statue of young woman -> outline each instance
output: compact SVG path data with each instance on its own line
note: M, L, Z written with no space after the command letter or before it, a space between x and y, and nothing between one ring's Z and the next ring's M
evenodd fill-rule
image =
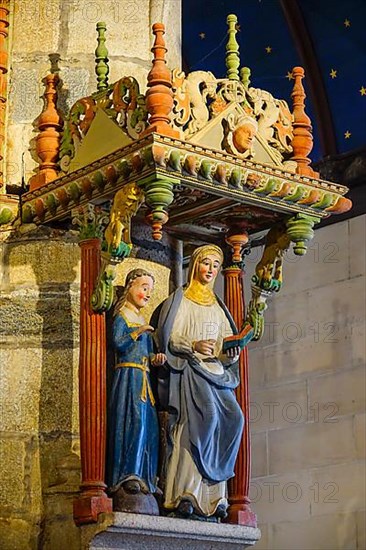
M119 510L158 514L157 504L151 494L156 492L158 458L159 432L155 402L150 383L150 364L154 367L163 364L166 358L163 353L153 355L153 346L151 332L155 329L146 323L141 311L149 300L154 284L153 275L142 269L134 269L128 273L123 293L116 305L116 313L113 324L113 342L116 358L109 401L108 430L109 435L107 461L107 483L114 500L114 509ZM152 498L147 499L146 494Z
M169 412L169 433L164 502L164 507L174 515L186 517L226 517L227 499L226 481L234 475L234 467L244 424L244 418L233 391L239 384L238 359L240 350L237 346L226 353L222 352L224 338L235 334L237 330L230 314L223 303L213 292L213 284L223 261L222 251L217 246L210 245L197 248L191 258L186 289L180 288L164 302L159 315L157 339L161 350L167 355L167 362L170 372L169 389L166 406ZM246 340L251 340L251 330Z

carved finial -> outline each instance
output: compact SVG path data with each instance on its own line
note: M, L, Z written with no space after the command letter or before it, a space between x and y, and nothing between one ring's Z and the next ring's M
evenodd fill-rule
M242 260L242 250L244 246L248 243L249 238L247 232L240 227L236 227L234 226L229 232L225 239L226 243L231 247L232 255L232 263L240 263Z
M105 90L108 86L108 75L109 71L108 60L108 51L105 45L106 37L105 38L106 26L106 22L97 22L96 29L98 33L97 42L98 40L98 45L95 51L95 55L96 65L95 70L97 77L98 84L97 85L97 90L101 91Z
M293 141L292 139L293 154L292 158L297 164L296 172L301 175L318 176L319 174L313 171L310 165L311 161L308 157L313 147L313 141L311 121L305 112L305 100L306 96L304 88L302 84L302 80L305 74L303 67L295 67L292 72L294 79L294 84L293 91L291 95L293 102L293 115L294 119L293 126Z
M173 106L172 80L171 72L166 65L165 55L167 50L163 36L165 33L165 26L161 23L155 23L153 26L153 33L155 36L154 44L151 50L154 55L153 65L148 75L148 90L146 94L146 106L150 116L149 121L149 125L141 135L145 135L154 132L173 137L180 137L179 132L170 126L170 116Z
M60 133L63 123L61 117L56 108L57 100L57 86L59 79L57 72L47 75L44 81L46 89L44 94L45 102L45 107L38 120L38 125L39 133L36 139L36 147L37 155L41 160L38 173L30 179L30 191L42 186L58 177L58 169L57 160L59 152L60 142Z
M240 69L240 79L245 89L248 89L250 84L250 81L251 71L249 67L244 67Z
M236 40L236 36L237 30L236 26L237 22L237 16L233 14L229 14L227 18L227 23L229 27L228 31L229 37L228 42L226 46L226 58L227 76L230 80L234 80L239 81L239 72L238 70L240 65L239 48L238 42Z
M0 4L0 189L3 184L3 160L5 136L5 119L7 96L7 84L8 62L7 44L9 21L9 9L8 2L2 2Z

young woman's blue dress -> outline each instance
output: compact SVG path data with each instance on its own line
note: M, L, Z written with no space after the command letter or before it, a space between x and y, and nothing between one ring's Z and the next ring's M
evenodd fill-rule
M116 355L112 386L109 398L107 472L107 484L112 490L117 488L125 481L134 479L139 480L144 490L154 493L156 489L157 477L159 437L158 420L155 405L150 383L150 358L153 351L152 339L150 333L145 332L136 338L135 331L142 325L129 322L123 312L116 316L113 325L113 343Z

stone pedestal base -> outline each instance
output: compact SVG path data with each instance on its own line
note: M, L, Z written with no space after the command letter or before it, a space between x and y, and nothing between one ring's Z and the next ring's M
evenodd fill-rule
M260 538L260 529L237 525L218 524L189 520L161 517L146 516L126 513L115 513L113 524L104 532L99 534L91 541L90 550L102 549L107 550L173 550L188 550L223 550L243 550L254 545Z

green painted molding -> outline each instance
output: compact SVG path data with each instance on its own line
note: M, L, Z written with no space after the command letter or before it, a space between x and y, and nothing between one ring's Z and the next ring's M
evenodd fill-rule
M301 256L306 254L307 248L307 244L314 236L313 226L321 221L319 218L313 217L306 214L300 213L286 221L287 235L294 244L294 253Z
M95 55L96 65L95 70L97 77L97 88L98 92L102 91L108 88L108 77L109 71L108 60L108 51L105 45L106 39L105 35L106 29L106 22L97 22L96 28L98 35L97 39L98 45L95 51Z
M231 80L239 81L239 68L240 64L239 49L239 45L236 39L236 35L237 31L236 27L237 21L237 16L233 14L229 14L227 18L227 23L229 27L228 32L229 38L226 47L226 57L227 77Z
M242 67L240 70L240 79L245 89L248 89L250 84L250 81L251 71L249 67Z
M4 225L10 223L14 217L14 215L11 209L7 207L0 207L0 225Z
M89 202L91 196L98 200L112 196L120 189L130 182L138 182L141 188L148 184L149 194L153 203L161 202L162 211L170 202L172 189L156 182L160 180L202 190L212 195L232 198L241 203L263 206L271 210L287 213L290 218L299 213L312 217L316 220L335 214L347 191L346 187L326 181L306 177L281 169L256 162L239 159L228 153L222 153L200 146L153 134L121 148L91 164L54 180L43 187L23 195L22 222L43 223L68 216L74 208ZM164 188L168 189L168 194L164 197ZM159 186L163 196L159 198Z

